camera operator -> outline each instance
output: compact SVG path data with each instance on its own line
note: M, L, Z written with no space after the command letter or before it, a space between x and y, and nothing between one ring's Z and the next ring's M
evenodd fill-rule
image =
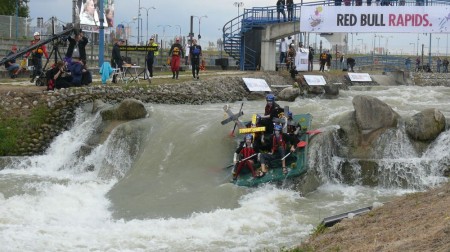
M80 58L84 65L86 65L86 60L87 60L85 48L89 41L87 37L86 38L81 30L79 33L75 33L73 39L70 35L68 38L69 44L67 51L65 55L66 58L72 58L72 55L78 51L79 58Z
M58 61L53 67L46 72L46 77L48 81L47 86L47 90L52 90L56 89L67 88L71 86L71 82L70 84L71 77L66 75L66 70L65 63L62 61Z

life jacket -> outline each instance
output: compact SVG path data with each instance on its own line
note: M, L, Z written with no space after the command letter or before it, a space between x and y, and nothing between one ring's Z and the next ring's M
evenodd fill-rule
M244 149L243 147L241 151L240 150L240 154L242 154L244 159L245 158L246 158L254 154L255 154L255 150L253 149L251 145L250 146L246 146L246 144L244 144Z
M320 57L320 59L325 60L327 59L327 54L326 53L322 53Z
M194 44L192 52L194 56L195 55L197 56L200 55L201 50L200 47L199 48L196 44L195 46Z
M272 151L275 153L278 149L278 147L283 147L281 148L286 149L286 144L281 133L280 134L278 137L274 134L272 138Z
M173 57L174 56L178 56L180 53L180 49L178 47L174 47L174 48L172 52Z

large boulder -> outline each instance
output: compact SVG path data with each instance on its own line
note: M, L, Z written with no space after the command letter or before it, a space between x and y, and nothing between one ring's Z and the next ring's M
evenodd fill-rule
M133 120L143 118L148 114L143 103L135 99L124 99L121 103L109 109L101 111L101 115L103 120Z
M412 139L420 141L431 141L435 139L439 134L445 130L446 121L445 117L441 112L434 108L430 108L422 111L416 114L406 121L406 130L408 134Z
M398 120L400 117L392 108L385 103L374 97L359 95L355 96L352 102L355 110L356 121L360 129L362 134L368 134L375 131L379 129L385 128L396 127Z
M300 90L299 88L289 87L284 89L278 93L277 97L279 100L288 101L294 101L300 94Z

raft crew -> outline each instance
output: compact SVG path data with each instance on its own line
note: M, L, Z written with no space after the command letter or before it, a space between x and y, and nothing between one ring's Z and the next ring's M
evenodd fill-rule
M234 152L234 157L233 161L235 164L235 168L232 173L234 182L240 173L242 168L247 167L251 172L255 179L256 175L253 165L257 160L257 155L259 151L257 144L253 143L253 134L247 134L244 141L240 143L240 144L235 153Z
M287 175L288 171L286 167L285 159L283 159L286 155L287 143L291 143L291 147L290 150L291 152L295 151L295 147L292 144L291 139L288 134L282 132L282 126L278 124L274 126L274 132L271 136L271 153L260 154L261 169L257 177L260 178L264 176L268 171L268 166L272 160L277 159L282 159L282 163L283 174Z

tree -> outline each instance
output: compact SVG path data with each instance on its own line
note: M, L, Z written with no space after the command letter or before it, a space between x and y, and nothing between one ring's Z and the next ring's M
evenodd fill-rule
M29 9L28 5L27 5L30 0L0 0L0 15L16 16L16 10L17 2L19 5L19 17L28 17L29 15Z

